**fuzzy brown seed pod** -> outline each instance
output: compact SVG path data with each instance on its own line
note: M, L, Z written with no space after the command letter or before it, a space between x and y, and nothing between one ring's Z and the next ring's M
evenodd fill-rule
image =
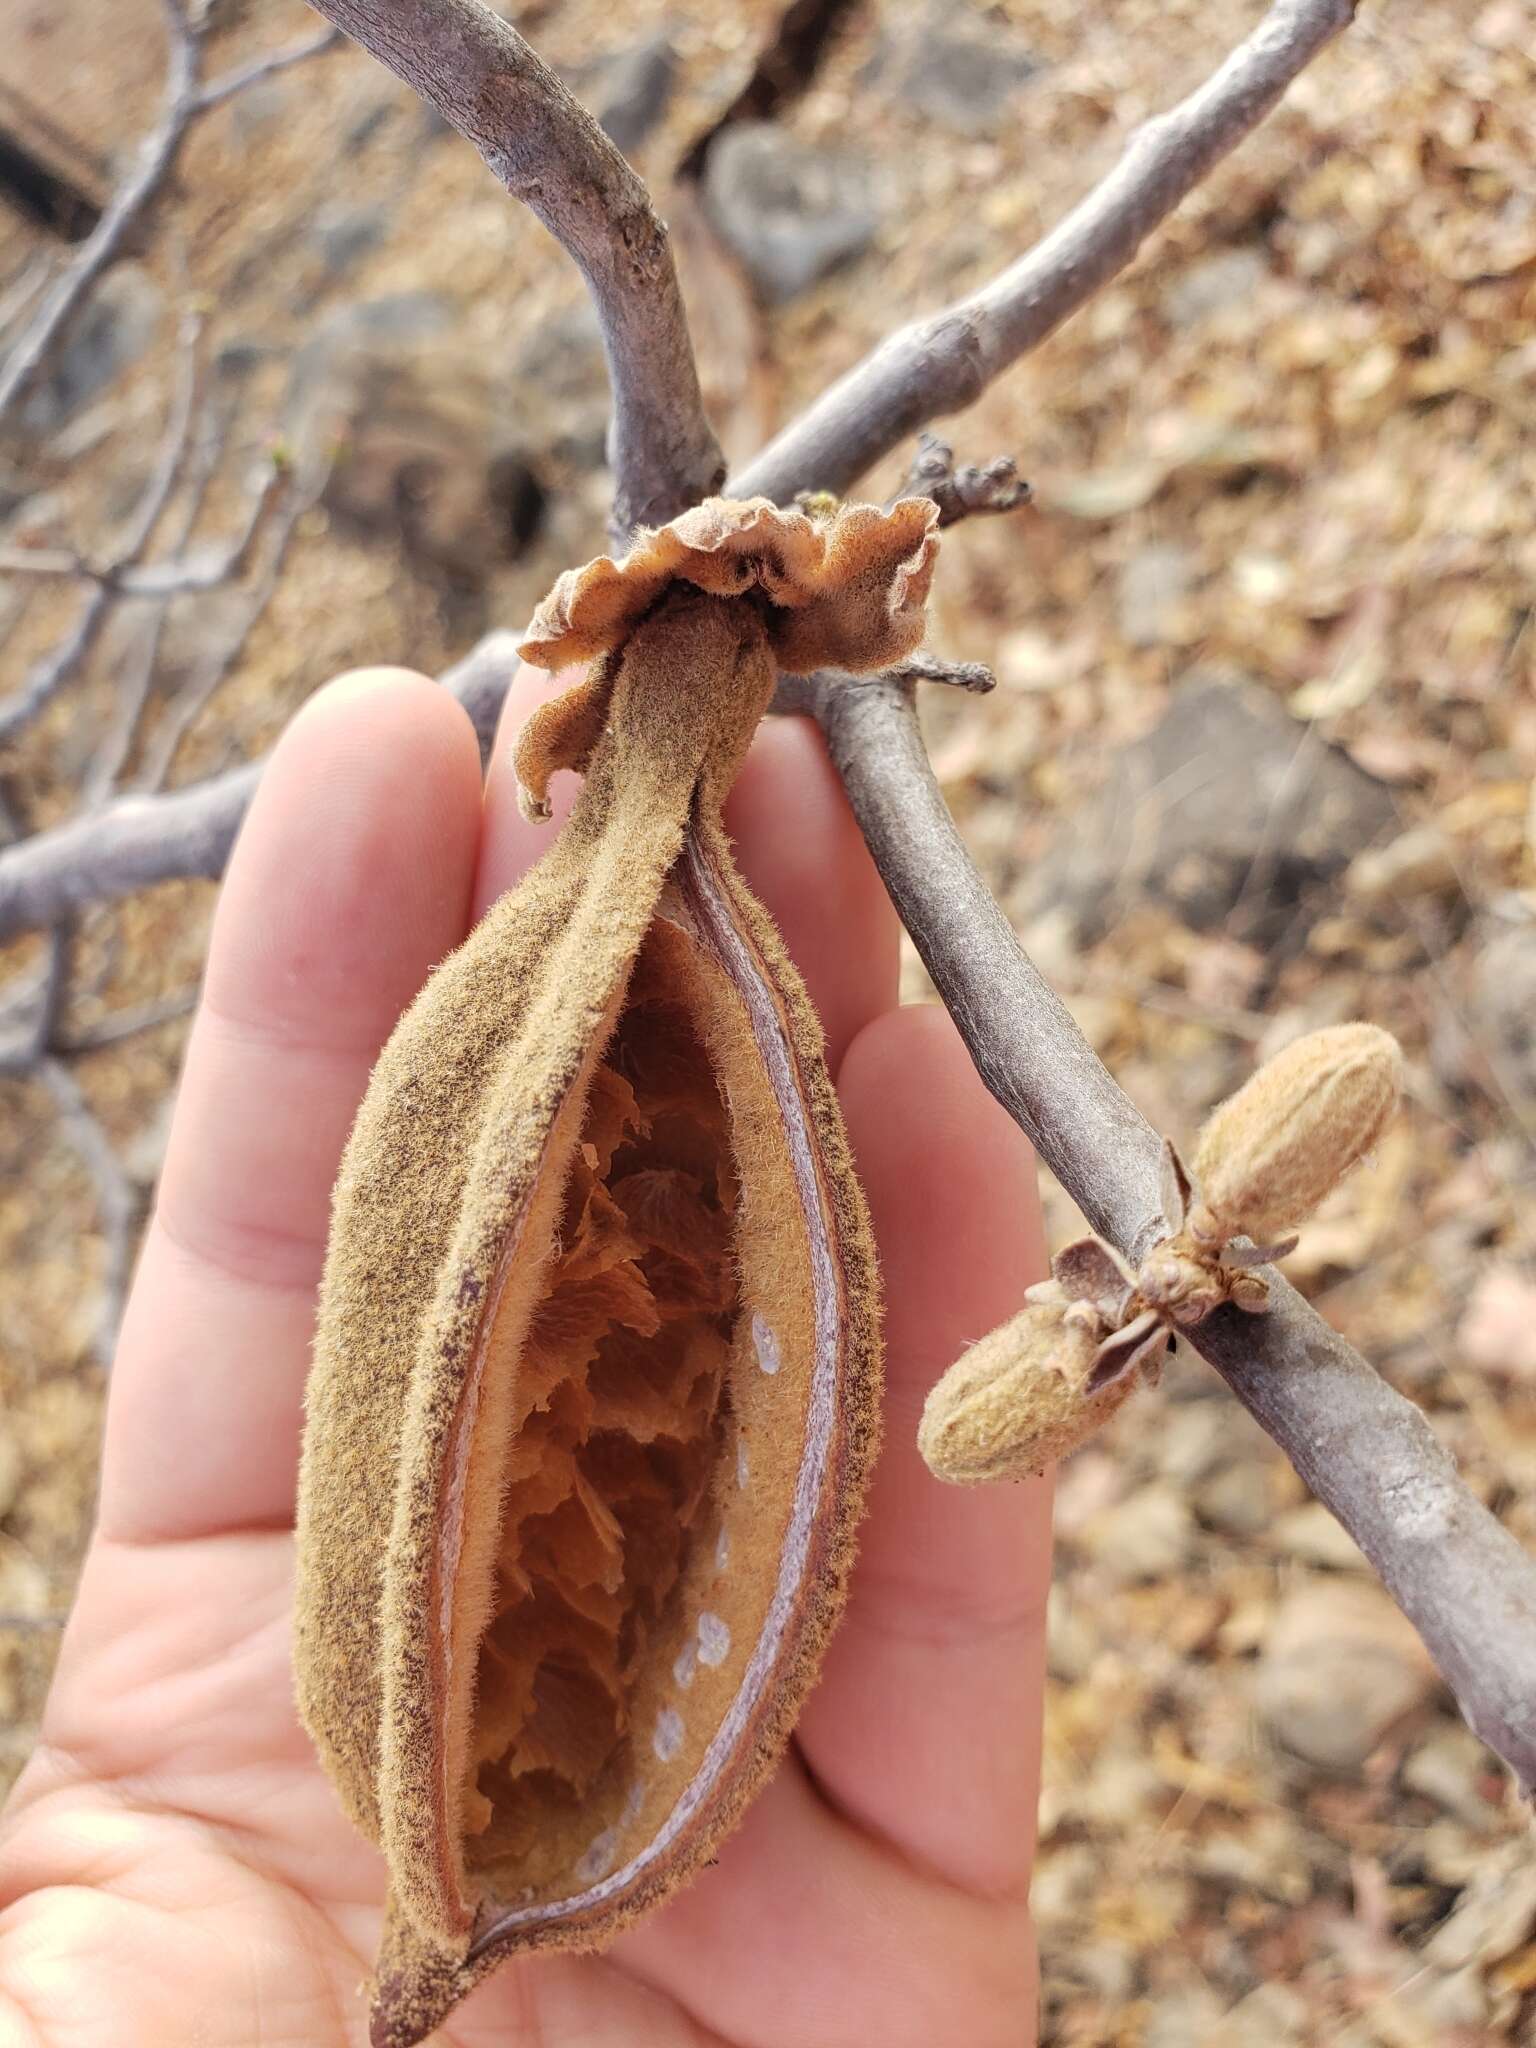
M1397 1107L1402 1082L1402 1055L1395 1038L1376 1026L1359 1023L1324 1028L1303 1036L1261 1067L1240 1090L1215 1110L1202 1130L1193 1170L1198 1196L1188 1222L1195 1239L1214 1245L1244 1234L1263 1246L1282 1239L1304 1220L1375 1144Z
M345 1807L385 1854L391 1884L372 2025L375 2048L411 2048L499 1961L533 1947L597 1948L701 1867L778 1756L840 1607L879 1416L878 1294L873 1247L812 1008L774 927L734 869L719 810L781 667L883 667L917 644L935 544L927 502L844 509L832 520L713 500L639 543L624 563L599 562L564 578L537 614L525 653L549 667L588 657L588 677L529 722L516 759L535 811L555 768L586 771L577 806L549 853L430 980L381 1055L340 1171L310 1385L299 1511L296 1664L300 1707Z
M1035 1301L969 1348L930 1391L919 1427L918 1448L934 1476L951 1483L976 1484L1035 1476L1073 1450L1114 1413L1137 1384L1136 1365L1167 1338L1151 1317L1142 1318L1116 1347L1109 1372L1105 1373L1100 1330L1054 1300Z

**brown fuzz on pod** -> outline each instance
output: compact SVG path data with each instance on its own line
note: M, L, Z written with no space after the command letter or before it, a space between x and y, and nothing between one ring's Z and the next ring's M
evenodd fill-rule
M700 1868L778 1758L841 1605L879 1418L879 1303L873 1244L811 1006L773 925L734 870L721 804L781 669L886 667L918 645L936 541L929 501L843 508L829 519L717 499L560 581L536 615L523 653L549 668L588 659L587 678L529 721L516 757L528 809L539 814L554 769L585 771L577 807L544 859L431 978L380 1056L338 1180L311 1378L298 1519L297 1687L302 1714L348 1813L385 1852L390 1888L372 2020L374 2048L413 2048L492 1967L530 1948L596 1949Z
M1263 1247L1280 1241L1306 1218L1374 1145L1396 1109L1402 1085L1402 1055L1395 1038L1375 1025L1357 1023L1322 1029L1303 1036L1259 1068L1242 1088L1214 1111L1202 1131L1193 1168L1198 1195L1190 1216L1191 1235L1211 1245L1244 1234Z

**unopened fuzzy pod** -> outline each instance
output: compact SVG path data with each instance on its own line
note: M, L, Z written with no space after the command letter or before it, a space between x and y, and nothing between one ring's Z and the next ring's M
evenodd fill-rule
M1309 1032L1264 1063L1234 1095L1216 1107L1203 1129L1195 1159L1196 1204L1189 1219L1196 1238L1214 1244L1244 1233L1260 1244L1279 1239L1308 1217L1376 1143L1398 1107L1404 1064L1398 1043L1388 1032L1367 1023L1348 1023Z
M888 666L918 642L936 540L926 499L815 517L713 500L639 542L627 558L567 573L536 615L524 654L549 668L587 658L587 679L533 717L518 744L518 772L535 814L556 767L584 770L582 794L549 852L430 979L379 1058L338 1178L310 1384L299 1502L296 1664L300 1709L347 1811L386 1856L390 1888L371 2024L375 2048L411 2048L498 1962L530 1948L598 1949L707 1861L781 1751L842 1602L879 1416L879 1300L872 1240L810 1002L773 925L735 870L721 820L722 803L781 669Z

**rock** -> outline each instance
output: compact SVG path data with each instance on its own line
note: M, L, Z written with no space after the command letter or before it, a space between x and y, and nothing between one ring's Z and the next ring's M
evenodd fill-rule
M1500 899L1474 929L1471 938L1472 966L1463 1020L1474 1054L1479 1052L1498 1069L1501 1085L1512 1089L1528 1102L1536 1102L1536 916L1523 898Z
M1148 1581L1177 1574L1188 1558L1195 1530L1191 1514L1181 1495L1168 1485L1147 1486L1090 1519L1079 1533L1081 1542L1098 1563L1122 1582Z
M1477 1831L1489 1825L1502 1779L1494 1774L1488 1751L1460 1720L1436 1729L1416 1747L1403 1766L1402 1781L1407 1788L1438 1805Z
M1352 862L1345 878L1345 887L1352 900L1372 909L1402 898L1460 890L1461 883L1454 851L1447 837L1433 824L1413 828L1381 848L1365 851Z
M514 381L522 395L522 408L531 425L536 421L540 443L556 457L580 469L599 470L605 465L609 403L609 385L599 329L589 302L585 298L528 334L514 362Z
M146 269L137 263L120 263L108 272L69 327L21 409L22 424L30 433L49 435L76 415L149 348L158 333L165 307L164 293Z
M1204 674L1181 685L1159 725L1115 757L1099 799L1064 825L1025 894L1025 918L1058 909L1078 944L1091 943L1141 902L1162 902L1196 931L1222 927L1228 937L1266 948L1304 934L1307 900L1397 820L1389 790L1298 724L1264 689Z
M704 181L705 203L718 232L744 263L757 286L772 303L786 301L865 252L871 246L880 221L872 171L862 157L807 146L771 123L741 123L727 128L709 150Z
M388 210L378 205L353 209L328 204L316 210L307 231L331 280L340 279L383 240L389 221Z
M621 152L631 154L645 141L663 117L670 101L678 69L677 52L665 34L656 34L601 59L583 93L591 105L601 126Z
M1219 250L1198 258L1172 279L1162 294L1161 307L1165 318L1175 327L1187 327L1251 296L1272 271L1267 255L1257 246L1247 245Z
M1303 1583L1276 1609L1254 1680L1254 1697L1261 1717L1275 1741L1294 1756L1323 1770L1353 1775L1388 1735L1429 1699L1437 1683L1432 1663L1411 1624L1375 1584L1342 1579Z
M518 558L539 530L547 500L535 453L521 441L513 401L476 355L435 337L405 342L375 336L362 322L329 337L329 348L309 350L296 369L285 418L290 438L301 448L321 434L334 441L337 451L325 485L325 507L341 525L397 545L411 563L466 593L476 590L497 563Z
M1195 572L1195 557L1190 549L1176 542L1154 543L1137 550L1120 569L1116 594L1117 618L1122 635L1132 646L1154 646L1167 639L1170 616L1191 586Z
M1009 114L1015 94L1043 67L1027 41L1015 30L967 8L935 7L917 25L888 32L863 77L958 136L979 137L997 132Z

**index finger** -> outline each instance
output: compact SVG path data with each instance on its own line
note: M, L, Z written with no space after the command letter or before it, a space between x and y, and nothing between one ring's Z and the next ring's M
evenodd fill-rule
M472 729L461 707L435 684L402 671L371 672L330 687L301 712L279 744L236 846L216 916L202 1003L191 1035L157 1202L123 1327L108 1408L100 1524L107 1537L143 1541L288 1522L293 1510L302 1394L334 1174L377 1051L432 966L462 938L480 821L479 757Z

